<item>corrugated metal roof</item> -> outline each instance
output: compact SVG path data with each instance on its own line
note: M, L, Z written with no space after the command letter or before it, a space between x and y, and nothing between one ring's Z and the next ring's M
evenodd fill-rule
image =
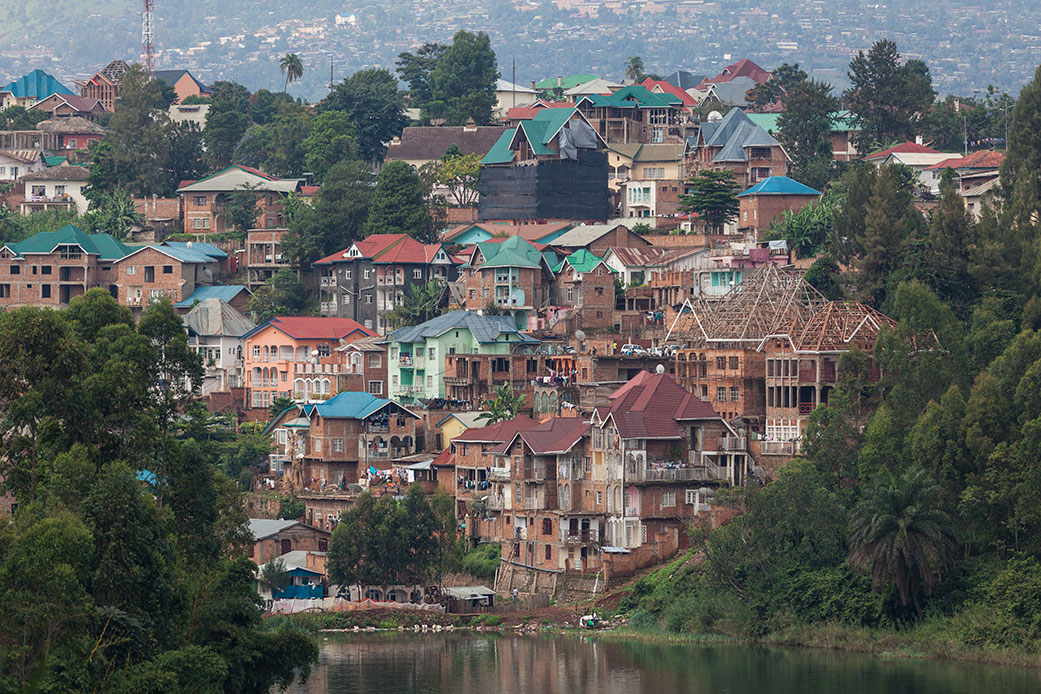
M316 411L320 417L343 419L362 419L388 406L414 417L418 417L399 405L390 400L378 397L366 392L342 392L322 403L303 405L305 415L310 416Z
M68 94L75 93L66 87L54 77L39 68L20 78L0 88L0 92L10 92L15 98L33 98L41 100L55 93Z
M489 343L498 341L499 336L504 334L519 335L521 343L535 344L540 341L519 331L512 316L484 316L468 311L452 311L415 326L402 327L390 333L387 338L388 342L416 343L425 341L429 338L435 338L452 329L467 329L479 343Z
M738 195L737 197L742 197L756 195L810 195L817 196L821 193L786 176L772 176L754 185Z
M20 242L6 245L18 255L29 253L51 253L58 245L78 245L82 248L84 253L95 255L104 260L117 260L123 258L131 252L131 248L107 234L88 234L72 225L68 225L54 232L41 232Z
M353 319L329 317L325 318L309 317L276 317L259 326L242 337L248 337L267 327L272 327L295 339L338 340L359 332L365 336L372 336L376 334Z
M211 337L240 337L255 328L255 324L227 303L218 298L208 298L203 300L191 309L184 319L186 326L197 335Z
M248 292L247 287L240 285L219 285L215 286L207 286L197 287L192 294L174 305L178 308L190 308L197 302L201 302L211 299L215 299L226 302L230 302L242 292ZM251 324L251 329L256 326ZM249 331L243 331L240 335Z
M258 541L276 535L280 532L295 525L298 525L298 521L262 519L256 519L252 518L248 520L250 532L254 539Z

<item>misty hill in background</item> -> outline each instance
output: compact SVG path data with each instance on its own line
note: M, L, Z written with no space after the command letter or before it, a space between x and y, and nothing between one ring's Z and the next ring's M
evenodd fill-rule
M447 42L457 29L489 32L504 78L511 78L514 58L518 83L581 71L621 78L626 57L640 54L648 71L663 74L679 69L713 74L727 63L746 56L767 68L796 61L812 75L843 87L849 57L887 35L906 53L927 61L939 92L967 94L990 85L1016 93L1041 61L1041 4L1016 0L955 0L935 4L897 0L867 8L860 0L657 0L652 4L621 1L624 9L616 12L592 0L545 0L425 0L421 3L398 0L309 0L305 3L269 0L155 0L159 68L187 68L205 82L231 78L251 88L282 88L277 59L287 52L298 52L305 64L305 78L291 89L295 95L314 100L325 94L332 69L336 81L363 67L392 67L397 54L430 41ZM0 76L5 82L39 66L69 83L85 78L114 58L136 60L140 53L140 3L127 0L67 0L59 5L41 0L0 2Z

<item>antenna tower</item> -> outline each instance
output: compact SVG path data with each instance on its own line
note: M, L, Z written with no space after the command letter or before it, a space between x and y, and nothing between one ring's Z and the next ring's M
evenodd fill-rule
M148 74L154 75L155 71L154 22L154 0L143 0L142 31L142 59L143 65Z

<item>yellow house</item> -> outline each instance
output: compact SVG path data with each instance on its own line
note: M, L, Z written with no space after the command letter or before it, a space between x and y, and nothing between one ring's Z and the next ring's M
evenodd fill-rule
M478 411L454 412L449 414L435 424L439 440L436 445L438 449L446 448L452 440L471 428L477 428L488 425L487 419L477 419L482 412Z
M649 144L629 143L627 144L611 144L608 153L608 163L609 167L608 184L613 191L618 191L627 181L658 180L683 180L683 156L684 144Z

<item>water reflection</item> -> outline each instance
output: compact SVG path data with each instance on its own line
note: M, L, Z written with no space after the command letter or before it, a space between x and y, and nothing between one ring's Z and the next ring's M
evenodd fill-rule
M320 664L306 685L290 688L294 694L442 694L569 694L580 691L613 694L809 694L819 692L835 694L1031 694L1041 691L1041 677L1036 670L992 667L933 661L915 661L804 650L727 646L674 645L567 637L529 637L461 634L427 635L384 633L322 637Z

